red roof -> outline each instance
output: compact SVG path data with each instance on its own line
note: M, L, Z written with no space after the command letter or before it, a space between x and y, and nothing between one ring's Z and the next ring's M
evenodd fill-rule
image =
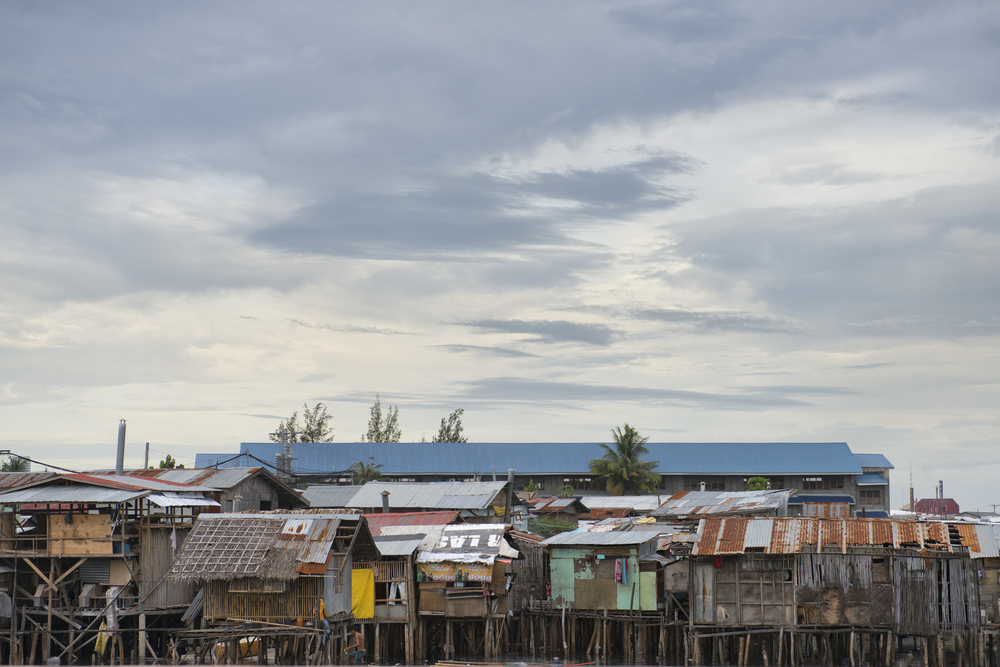
M381 513L364 514L371 532L372 536L380 536L383 527L393 526L416 525L446 525L454 523L458 520L459 511L429 511L427 512Z

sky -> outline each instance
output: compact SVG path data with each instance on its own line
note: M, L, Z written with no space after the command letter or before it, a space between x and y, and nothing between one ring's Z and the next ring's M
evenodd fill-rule
M434 437L442 417L461 407L467 436L479 442L601 442L626 421L654 442L846 441L855 452L883 453L893 462L892 507L902 504L911 468L917 497L931 497L938 479L965 510L1000 502L994 481L1000 472L1000 77L1000 5L980 2L573 2L546 3L268 2L85 3L3 2L0 13L0 447L70 470L114 466L118 419L128 420L127 466L141 466L146 441L154 464L168 453L190 467L197 452L236 452L240 442L263 442L291 412L322 401L332 414L336 441L358 441L376 396L397 408L404 441Z

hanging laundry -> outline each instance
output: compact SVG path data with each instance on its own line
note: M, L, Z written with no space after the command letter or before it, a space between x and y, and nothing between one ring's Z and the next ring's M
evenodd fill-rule
M627 559L615 559L615 581L619 584L627 584Z

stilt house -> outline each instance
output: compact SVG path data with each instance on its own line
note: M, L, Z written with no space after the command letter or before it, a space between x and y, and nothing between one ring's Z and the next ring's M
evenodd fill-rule
M177 557L169 576L174 582L199 584L205 587L203 616L207 624L222 624L243 621L282 623L297 619L343 619L350 616L352 605L351 571L353 559L375 559L378 552L362 516L351 514L328 514L305 511L297 513L253 513L201 515Z

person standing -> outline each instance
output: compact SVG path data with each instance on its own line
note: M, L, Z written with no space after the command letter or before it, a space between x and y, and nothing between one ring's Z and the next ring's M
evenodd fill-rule
M345 648L345 653L350 657L354 657L354 665L362 665L366 654L364 634L358 630L358 625L352 623L348 628L348 633L354 642Z

